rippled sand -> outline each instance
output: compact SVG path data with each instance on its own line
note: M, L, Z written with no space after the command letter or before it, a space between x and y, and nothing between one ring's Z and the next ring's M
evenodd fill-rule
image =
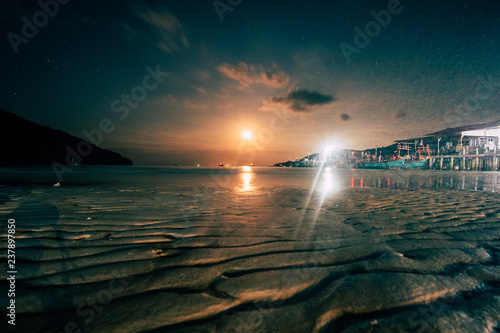
M499 332L500 322L500 194L470 190L400 190L389 188L366 188L318 189L277 187L252 189L244 185L224 188L213 188L204 194L187 187L127 187L112 185L27 186L2 188L0 211L2 218L15 218L17 226L17 257L16 328L6 327L6 319L0 324L8 331L39 332L69 332L175 332ZM5 263L3 259L0 285L2 305L6 303ZM1 243L1 258L6 259L5 243Z

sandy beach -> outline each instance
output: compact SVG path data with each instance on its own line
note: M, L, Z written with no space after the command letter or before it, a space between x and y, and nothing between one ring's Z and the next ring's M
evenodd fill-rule
M363 170L257 169L247 172L239 170L157 169L100 169L101 173L82 169L60 186L54 186L42 171L26 181L12 170L1 171L0 214L3 220L16 219L16 327L0 323L4 332L178 332L497 332L500 327L500 195L495 173L396 172ZM7 244L1 242L1 304L7 304ZM7 239L7 223L2 222L2 240Z

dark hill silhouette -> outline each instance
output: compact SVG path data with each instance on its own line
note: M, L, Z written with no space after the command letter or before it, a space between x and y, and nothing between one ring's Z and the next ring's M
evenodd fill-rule
M67 145L76 152L79 144L85 143L86 147L92 146L91 153L86 156L82 156L81 164L88 165L132 165L132 161L115 152L98 147L85 140L78 138L60 130L50 128L19 117L10 112L4 110L0 110L0 166L29 165L50 165L54 162L58 162L64 165L68 165L67 160L72 161L76 160L68 157Z

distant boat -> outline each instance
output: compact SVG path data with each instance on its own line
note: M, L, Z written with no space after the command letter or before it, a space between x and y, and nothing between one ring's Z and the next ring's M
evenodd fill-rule
M413 161L409 162L409 161L402 166L402 168L406 169L413 168L424 168L431 157L430 151L429 147L419 146L416 153L415 153Z
M359 162L358 165L359 168L380 169L382 169L401 168L404 164L405 159L402 157L398 157L397 159L393 160L384 161L378 162Z
M423 159L425 160L421 160L407 163L402 166L403 169L417 168L421 168L425 167L428 159Z
M183 164L174 164L174 166L183 166Z
M220 162L219 167L224 167L224 165L225 164L221 163Z
M405 145L398 145L397 150L397 155L393 156L388 160L381 161L365 162L359 162L357 165L358 168L379 169L387 169L402 168L405 163L406 158L405 155L401 156L401 151L404 150L409 151L409 147Z

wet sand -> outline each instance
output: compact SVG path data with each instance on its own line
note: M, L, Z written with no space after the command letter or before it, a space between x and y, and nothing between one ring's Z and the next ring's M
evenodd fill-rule
M387 185L385 172L324 172L317 177L309 171L294 171L293 175L270 182L264 172L255 171L249 177L237 169L218 184L214 182L205 189L198 180L171 182L153 185L127 185L122 182L68 183L59 187L43 184L0 187L1 219L16 218L17 242L16 329L2 321L2 331L47 332L189 332L497 332L500 328L500 194L490 191L475 191L469 180L463 190L453 187L425 186L429 173L424 178L408 173L412 186L394 187L394 174ZM5 260L2 261L0 290L7 290ZM6 245L3 241L0 256L6 259ZM2 304L7 304L6 292L1 293ZM297 172L307 172L307 176L297 178ZM6 227L0 233L6 239Z

